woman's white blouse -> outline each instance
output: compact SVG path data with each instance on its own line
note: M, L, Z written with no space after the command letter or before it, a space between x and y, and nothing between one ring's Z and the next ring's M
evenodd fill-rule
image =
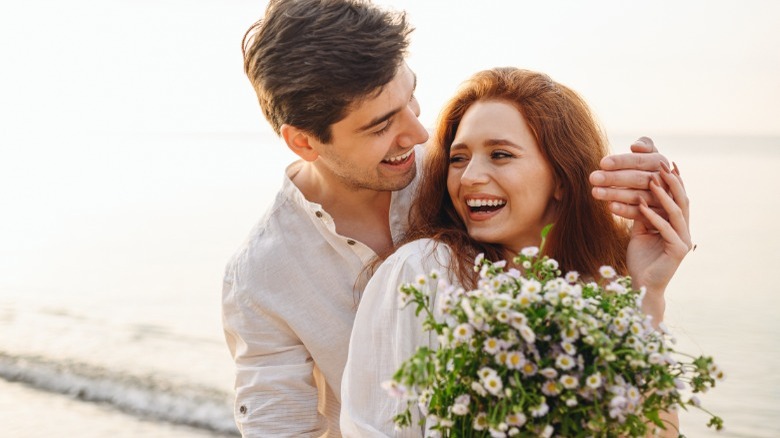
M390 397L381 386L382 382L390 380L403 361L407 360L420 345L436 346L436 336L422 330L423 314L415 317L415 305L400 308L398 288L401 284L413 282L418 276L437 270L448 280L453 281L449 269L451 254L449 246L427 239L421 239L405 245L382 263L366 287L358 308L350 340L348 359L342 379L341 396L342 400L340 424L342 434L346 437L418 437L423 435L423 429L418 425L419 411L413 410L413 427L397 430L392 418L406 409L406 401Z

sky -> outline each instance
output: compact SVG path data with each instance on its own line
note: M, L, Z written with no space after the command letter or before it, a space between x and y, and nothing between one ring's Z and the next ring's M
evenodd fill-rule
M578 1L535 1L377 0L386 7L406 10L415 28L408 63L418 75L418 93L424 125L431 126L439 109L461 81L480 69L508 65L543 71L586 97L609 134L780 135L780 117L780 2L773 0L702 0L635 2L614 0ZM5 133L21 138L32 133L127 132L270 132L259 110L253 91L243 74L239 41L247 27L262 15L266 2L239 0L226 1L174 0L29 0L0 6L0 116Z

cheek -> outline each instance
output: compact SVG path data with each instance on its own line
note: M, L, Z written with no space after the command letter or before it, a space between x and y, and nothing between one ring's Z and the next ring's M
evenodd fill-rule
M453 203L457 206L458 191L460 183L460 179L454 171L449 171L447 178L447 187L448 193Z

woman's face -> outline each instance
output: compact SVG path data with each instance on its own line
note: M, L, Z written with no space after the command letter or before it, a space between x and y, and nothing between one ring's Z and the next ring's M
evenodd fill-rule
M534 136L524 118L515 106L505 101L492 100L475 102L464 114L450 150L450 161L447 180L448 191L457 212L464 222L471 237L477 241L498 244L513 252L517 252L525 246L539 246L541 229L553 220L555 199L559 197L552 169L542 155Z

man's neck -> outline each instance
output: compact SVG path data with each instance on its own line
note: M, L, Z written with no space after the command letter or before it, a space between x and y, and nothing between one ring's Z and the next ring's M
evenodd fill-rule
M292 177L292 181L299 189L308 201L320 204L326 212L331 215L335 223L337 232L341 235L362 242L371 248L376 254L382 254L392 248L392 240L389 222L389 212L392 195L391 191L379 191L352 187L334 175L321 171L313 163L305 162L298 172Z

